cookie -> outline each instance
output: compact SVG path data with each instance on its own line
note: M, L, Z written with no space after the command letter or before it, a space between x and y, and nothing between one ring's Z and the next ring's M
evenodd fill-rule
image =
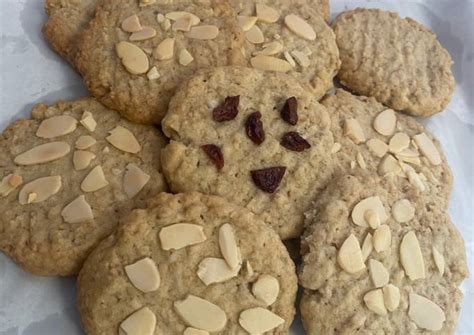
M339 170L348 172L357 167L364 169L375 175L379 175L384 183L394 183L397 188L418 198L425 198L425 202L436 205L443 209L447 208L453 181L451 172L439 142L415 118L395 112L385 107L374 99L361 96L355 96L341 89L336 91L335 95L325 98L321 103L326 107L331 118L331 130L334 136L335 144L331 151Z
M250 212L221 198L195 193L174 195L163 193L149 201L147 209L137 209L122 220L117 231L102 242L86 261L78 280L78 303L83 325L87 333L104 335L121 333L146 335L157 334L240 334L245 333L286 334L294 316L294 305L297 288L295 268L284 246L276 233Z
M333 144L329 116L324 107L318 103L313 94L299 85L298 81L289 75L273 72L264 72L249 68L225 67L201 72L182 85L171 101L168 113L162 123L163 132L172 140L162 153L163 171L171 189L175 192L198 191L223 197L256 213L276 230L283 240L299 236L303 227L303 215L313 198L331 175L332 169L330 150Z
M333 85L333 80L340 66L339 53L334 33L320 14L318 7L314 7L311 1L292 1L288 0L270 1L265 0L251 1L234 1L242 5L235 7L242 8L238 13L239 23L245 34L245 45L244 50L247 61L247 66L267 71L287 72L303 83L307 84L317 98L321 98Z
M75 62L86 83L87 87L97 99L110 108L116 110L133 122L149 124L154 123L158 124L166 113L169 101L175 90L176 86L200 68L242 63L241 47L243 42L243 37L238 26L234 11L228 2L215 0L207 1L198 0L167 3L160 1L141 7L136 0L119 1L105 0L96 10L96 15L88 27L81 35L78 48L79 52Z
M443 110L449 102L455 87L455 81L451 69L453 62L447 50L443 48L437 39L435 34L422 25L409 18L402 19L398 14L377 9L362 9L361 8L339 14L332 25L335 33L342 63L338 76L342 84L358 94L375 97L379 101L392 108L416 116L430 116Z
M115 229L118 219L132 209L143 205L145 199L167 190L160 166L160 150L167 142L159 130L149 126L135 125L121 118L118 113L105 108L91 97L70 102L60 102L51 106L40 104L33 108L31 119L18 120L10 125L0 137L0 249L27 271L40 275L72 275L77 273L89 252L105 237Z
M61 0L45 0L45 9L48 19L44 25L42 31L45 38L56 52L73 64L76 51L77 39L81 31L86 27L88 22L92 19L96 7L100 2L100 0L71 0L67 1Z
M307 334L372 334L382 332L388 334L418 334L432 331L441 334L453 334L455 329L461 305L462 294L458 286L468 274L463 240L445 212L437 207L427 207L422 200L393 188L383 188L378 178L366 173L354 176L347 175L336 177L318 197L313 209L307 213L307 229L302 239L303 262L299 275L299 282L305 288L300 307L303 323Z

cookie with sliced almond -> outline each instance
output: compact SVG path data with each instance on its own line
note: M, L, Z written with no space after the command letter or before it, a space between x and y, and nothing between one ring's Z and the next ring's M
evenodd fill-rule
M151 335L159 333L168 334L230 334L235 333L264 334L286 334L294 318L297 283L295 267L285 247L276 233L263 221L249 211L218 197L192 192L175 195L164 193L150 199L144 209L138 209L123 217L117 231L100 243L87 259L78 277L78 305L85 331L89 334L130 334Z
M160 149L165 146L166 140L160 131L151 126L133 124L125 120L116 112L106 108L91 97L75 101L59 102L50 106L40 104L33 107L31 118L15 121L0 135L0 208L3 214L0 219L0 249L22 266L26 271L42 275L72 275L78 272L85 258L98 242L115 229L118 219L132 209L143 205L146 198L168 189L161 173L160 158Z
M381 183L380 178L365 171L356 170L350 175L336 175L317 199L312 210L306 213L306 229L301 241L302 264L299 270L299 283L305 288L300 306L304 327L308 334L347 334L351 333L370 334L381 329L388 333L416 334L420 332L431 331L449 334L454 333L459 314L462 298L459 286L468 274L464 244L462 238L446 212L441 208L431 205L409 192Z

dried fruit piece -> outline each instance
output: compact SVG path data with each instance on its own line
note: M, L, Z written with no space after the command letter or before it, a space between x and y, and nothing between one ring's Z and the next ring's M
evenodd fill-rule
M170 250L172 249L177 250L185 247L203 242L207 239L202 226L194 224L182 223L178 223L165 227L160 230L159 236L161 244L163 250Z
M220 227L219 232L219 245L221 253L226 261L228 265L232 270L240 266L242 262L240 253L235 237L234 232L231 225L226 223Z
M368 147L376 156L380 158L384 156L388 151L389 148L387 144L382 141L378 139L369 139L366 143Z
M344 135L350 138L355 144L359 144L365 142L366 138L362 128L357 120L353 118L352 118L345 120L344 129Z
M281 43L274 41L263 45L264 49L263 50L254 52L253 55L269 55L267 56L275 55L277 54L283 50L283 46Z
M96 165L98 166L94 167L84 179L81 184L81 190L85 192L93 192L98 190L108 185L109 184L105 177L103 170L101 166L102 165Z
M391 233L390 229L388 225L382 225L376 229L373 236L373 241L374 249L378 252L382 252L387 250L390 248L391 240Z
M61 176L50 176L46 177L39 178L28 183L23 186L19 193L19 204L24 205L30 203L38 203L46 200L50 197L57 193L60 189L62 184L61 180ZM29 202L29 195L33 193L36 194L32 200L31 198Z
M280 15L277 10L269 6L262 4L256 4L256 13L258 20L259 20L266 23L274 23L274 22L278 21Z
M411 280L413 280L425 278L425 272L423 256L421 250L416 234L412 230L404 236L400 245L400 259L405 272Z
M138 75L139 74L143 74L147 72L149 68L149 61L147 56L144 51L137 46L129 42L121 41L116 46L116 50L118 55L127 71L132 74Z
M184 66L186 66L190 64L194 59L190 52L186 49L182 49L180 52L179 57L179 63Z
M414 217L415 213L415 209L411 203L408 199L401 199L399 200L393 204L392 209L392 214L395 220L400 223L405 223L409 221Z
M15 157L14 162L19 165L31 165L44 163L53 161L62 158L70 152L70 146L65 142L50 142L45 144L39 145Z
M410 139L409 137L406 133L400 132L392 136L392 137L389 142L389 148L390 152L394 153L398 153L408 148L410 144Z
M239 25L243 32L244 31L245 32L249 30L254 26L257 21L258 18L255 16L237 16L238 22Z
M369 226L369 222L367 221L366 212L370 210L378 214L378 225L371 228L377 228L379 225L385 223L388 217L385 211L385 208L379 196L373 196L364 199L357 203L354 207L351 214L352 221L359 226L365 227Z
M153 55L156 59L160 61L172 59L174 54L174 50L175 40L174 38L165 38L162 42L161 41L155 49Z
M183 11L176 11L174 12L170 12L165 15L166 18L170 20L175 21L185 18L190 20L192 26L196 25L200 23L200 18L197 16L191 13Z
M284 134L281 141L280 142L281 145L287 149L292 151L301 152L305 150L310 148L311 146L299 133L292 131L293 132L288 132Z
M240 266L234 267L236 268L231 268L226 261L225 259L209 257L202 260L199 264L197 272L197 275L206 286L216 283L223 282L237 276L240 270Z
M217 332L223 329L227 322L227 317L224 311L218 306L208 301L193 295L189 295L183 300L174 302L174 308L187 325L210 332Z
M217 170L221 170L224 166L224 158L223 154L221 150L217 145L212 144L208 144L206 145L202 145L201 147L208 157L214 164L216 166Z
M355 236L352 233L343 243L339 250L337 258L339 264L346 272L351 273L356 273L366 268L363 260L362 253L360 247L359 242Z
M144 172L136 165L131 163L126 166L126 170L123 183L125 193L126 193L129 200L139 193L148 182L150 180L150 176Z
M291 53L294 58L301 67L308 67L310 64L310 60L307 55L300 51L298 51L296 50Z
M5 197L9 194L20 185L24 182L21 176L16 174L10 174L6 176L5 176L0 183L0 196Z
M257 281L253 284L252 288L252 292L255 297L261 301L265 302L266 306L272 305L276 300L279 294L280 287L278 279L270 275L266 274L263 274L258 277Z
M409 307L408 314L411 320L420 328L426 329L432 331L437 331L442 329L444 321L446 320L445 314L441 308L436 304L430 300L424 297L414 293L409 293Z
M261 113L257 111L250 114L245 123L247 137L248 136L255 144L260 145L265 139L265 133L263 128L263 124L261 120Z
M297 115L298 105L297 100L295 97L291 97L286 100L284 105L280 113L280 115L283 120L291 125L296 125L298 121L298 113Z
M237 115L239 111L238 111L240 96L229 96L225 98L224 102L219 105L213 109L213 120L217 122L221 122L233 120Z
M117 127L110 131L109 132L110 135L106 137L106 140L118 149L130 153L134 153L132 154L138 153L141 149L140 145L133 133L129 130L121 126L117 126Z
M139 31L142 30L142 27L139 20L138 16L134 14L128 17L122 21L121 27L125 32L134 33Z
M93 220L94 218L91 206L87 202L84 195L81 195L71 202L62 210L61 214L65 222L73 224L79 223L87 221Z
M433 257L436 265L441 276L443 276L445 268L445 261L443 255L437 250L435 246L433 246L432 249Z
M391 109L387 109L378 114L374 120L373 126L376 131L380 134L386 136L390 136L394 133L396 126L396 117L395 112Z
M141 41L146 40L152 38L156 36L156 31L155 29L151 27L145 26L143 29L137 32L132 33L129 39L131 41Z
M96 140L92 137L88 135L83 135L85 136L80 136L77 140L75 144L76 149L83 150L87 149L92 146L96 143Z
M384 302L384 298L383 294L382 289L378 289L367 292L366 294L365 294L363 299L368 309L375 313L379 315L386 315L387 311Z
M139 290L143 292L150 292L154 291L158 289L160 285L160 275L157 267L154 261L150 258L146 257L132 264L126 265L124 268L127 275L131 283Z
M383 293L385 306L387 310L391 312L397 309L399 305L400 301L400 292L398 288L392 284L389 284L382 288Z
M210 335L209 332L203 330L195 329L197 328L187 327L183 333L183 335Z
M369 233L367 233L362 245L361 251L364 263L365 261L371 253L373 249L373 238L371 234Z
M258 188L265 192L270 193L274 193L280 184L286 171L286 167L278 166L277 167L273 167L256 170L251 170L251 176L253 181Z
M93 132L95 131L97 124L93 116L93 114L87 111L85 111L82 115L80 122L88 131Z
M147 307L143 307L132 314L125 319L120 325L120 329L119 331L120 335L153 335L155 330L156 324L156 317L154 313Z
M369 270L372 281L374 285L374 286L378 288L383 287L388 284L389 280L389 273L385 267L382 263L376 260L370 258L369 263Z
M284 20L285 24L293 33L302 38L312 41L316 40L316 33L312 27L305 20L298 16L293 14L291 14L286 16Z
M189 38L203 40L211 40L217 37L219 33L219 29L217 26L211 25L203 25L199 26L191 27L190 31L185 33L185 36Z
M262 334L271 330L279 326L285 322L285 320L268 310L260 307L256 307L245 310L240 314L239 319L239 323L245 330L251 334Z
M272 56L258 55L250 59L250 64L251 62L252 67L264 71L284 72L283 73L290 71L292 69L292 65L286 61Z
M76 129L77 125L77 120L71 116L65 115L61 115L59 116L54 116L47 119L43 120L37 130L36 135L38 137L47 139L65 135L71 133Z
M415 142L418 146L421 151L428 159L432 165L438 165L442 163L441 157L436 147L431 139L424 133L420 133L420 134L414 136L413 138Z

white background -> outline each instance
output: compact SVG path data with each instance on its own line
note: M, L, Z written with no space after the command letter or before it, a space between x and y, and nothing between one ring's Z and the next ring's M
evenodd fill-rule
M454 191L449 210L454 222L461 231L465 240L470 269L474 272L474 235L473 202L474 111L474 0L364 1L352 1L332 0L331 5L332 16L342 11L360 6L386 8L414 18L434 31L443 45L450 51L455 63L453 70L457 81L457 90L447 110L424 122L442 143L455 177ZM27 117L32 105L39 102L52 103L59 99L68 99L88 95L80 78L66 63L50 50L41 35L41 27L45 19L41 0L0 0L0 132L11 122L20 117ZM2 254L0 254L0 335L67 335L83 334L80 328L78 315L75 305L74 278L44 278L31 276L21 270ZM465 296L457 334L474 334L474 279L467 279L463 286ZM300 326L295 325L294 335L302 333Z

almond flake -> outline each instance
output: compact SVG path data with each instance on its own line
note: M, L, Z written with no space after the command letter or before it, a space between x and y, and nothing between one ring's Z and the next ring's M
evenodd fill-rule
M397 309L399 305L400 301L400 291L397 287L392 284L389 284L382 288L383 293L385 306L387 310L391 312Z
M46 200L50 197L57 193L60 189L62 185L61 176L49 176L45 177L39 178L26 184L22 188L19 193L19 204L24 205L30 203L38 203ZM33 193L37 195L32 197L34 198L29 200L29 195Z
M154 261L150 258L146 257L132 264L125 266L125 271L131 283L139 290L146 293L148 292L152 292L158 289L160 285L160 276L159 271Z
M106 140L119 150L130 153L137 153L142 149L136 138L131 131L121 126L117 126L117 127L110 131L109 130L110 135L106 137Z
M269 6L262 4L256 4L256 13L258 20L259 20L265 23L274 23L279 20L280 15L277 10Z
M377 212L371 209L368 209L364 214L364 218L365 220L371 228L375 229L380 226L380 218Z
M119 333L121 335L153 335L155 331L156 323L156 317L154 313L147 307L143 307L135 312L129 316L120 324Z
M198 25L200 22L200 18L197 16L191 13L182 11L176 11L174 12L170 12L165 15L165 17L173 21L177 21L181 19L189 19L192 26Z
M381 176L385 176L390 174L393 175L398 175L398 173L402 170L397 160L391 155L388 155L383 158L378 167L378 172Z
M81 184L81 190L85 192L93 192L98 190L108 185L109 184L104 175L103 169L102 169L101 165L96 165L98 166L94 167L84 179Z
M180 52L179 57L179 63L184 66L186 66L190 64L194 59L193 57L188 50L184 49L183 48Z
M379 315L386 315L387 311L384 302L384 297L382 289L377 289L370 291L365 294L363 299L368 309L375 313Z
M352 233L344 242L340 248L338 254L337 259L339 264L346 272L351 273L356 273L366 268L363 259L362 254L359 243L356 237Z
M432 249L433 257L438 270L441 276L443 276L445 269L445 261L443 256L433 245Z
M185 33L185 36L189 38L203 40L211 40L217 37L219 33L219 29L217 26L211 25L203 25L199 26L195 26L190 29L190 31Z
M210 335L210 333L206 331L197 329L196 328L188 327L188 329L187 327L183 333L183 335Z
M296 66L296 62L295 61L288 51L285 51L284 54L285 59L286 59L291 66L294 67Z
M342 147L340 143L336 142L337 143L334 143L331 149L331 153L334 154L340 151L341 147Z
M238 22L239 25L242 30L242 31L246 32L247 31L253 27L257 21L258 18L255 16L237 16Z
M286 25L293 33L302 38L313 41L316 39L316 34L314 30L305 20L298 16L293 14L291 14L286 16L284 20Z
M73 224L89 221L93 220L94 218L91 206L87 202L84 195L81 195L71 202L62 210L61 214L65 222Z
M443 311L439 306L430 300L424 297L414 293L409 293L409 307L408 314L411 320L420 328L426 329L430 331L437 331L441 330L446 319L445 313Z
M77 125L77 120L71 116L65 115L61 115L59 116L54 116L47 119L43 120L37 130L36 135L38 137L47 139L65 135L71 133L76 129Z
M267 56L275 55L277 54L283 50L283 45L280 43L275 41L263 45L264 49L263 50L254 52L253 55L260 55L258 54L265 55L269 55Z
M245 32L245 36L247 41L253 44L260 44L264 42L265 40L264 36L260 28L256 25L253 25L249 30Z
M386 136L390 136L394 133L396 126L396 117L395 112L391 109L387 109L378 114L374 120L373 126L376 131L380 134Z
M307 55L300 51L294 51L291 53L294 58L298 64L302 67L307 67L310 65L310 61Z
M77 140L75 144L76 149L83 150L87 149L94 145L96 142L96 140L92 137L88 135L83 135L85 136L80 136Z
M159 79L160 77L160 75L156 67L154 66L149 71L148 70L147 77L150 81Z
M178 223L162 228L159 234L161 245L163 250L170 250L172 249L177 250L185 247L203 242L207 239L202 226L194 224L182 223Z
M281 59L275 57L262 55L259 55L254 57L250 60L252 67L261 70L265 71L284 72L289 72L292 68L291 64Z
M199 264L197 272L197 275L206 286L216 283L224 282L232 278L237 276L240 270L240 265L233 269L229 267L227 263L224 259L218 258L209 257L202 260Z
M249 261L247 259L244 263L244 268L246 272L246 278L250 278L253 277L254 273L254 271Z
M245 310L240 314L239 319L239 323L248 333L253 334L263 334L283 324L285 320L268 310L261 307L256 307Z
M388 284L389 280L389 273L385 267L382 263L376 260L370 258L369 263L369 270L372 281L375 287L378 288L383 287Z
M168 31L171 27L171 22L168 18L164 18L166 19L161 23L161 26L164 31Z
M442 163L441 157L436 147L431 139L424 133L419 133L421 134L416 135L413 137L420 150L428 159L432 165L438 165Z
M404 236L400 245L400 259L405 272L411 280L413 280L425 278L425 272L423 256L420 247L418 240L414 232L410 231Z
M121 28L126 32L133 33L141 31L142 29L138 16L134 14L128 17L122 21Z
M390 248L391 240L391 233L390 229L388 225L382 225L376 229L373 236L373 245L375 250L380 253L381 252L388 250Z
M156 31L154 28L145 26L141 31L137 32L131 34L129 40L132 41L141 41L146 40L152 38L156 36Z
M268 306L272 305L276 300L279 294L280 287L277 279L271 275L263 274L258 277L257 281L253 284L252 288L252 292L254 296L258 299L262 301Z
M401 199L399 200L393 204L392 209L392 214L396 221L400 223L405 223L413 219L413 218L415 214L415 209L411 203L408 199Z
M31 165L44 163L53 161L62 158L70 152L70 146L65 142L50 142L45 144L39 145L15 157L14 162L19 165Z
M24 182L21 176L16 174L10 174L6 176L5 176L0 183L0 196L5 197L18 187L20 185Z
M380 158L384 156L388 151L389 148L387 144L382 141L378 139L369 139L366 143L368 147L376 156Z
M172 30L177 31L181 31L188 32L191 28L192 27L190 18L188 18L184 17L177 20L172 24Z
M233 229L231 225L226 223L220 227L219 232L219 242L220 250L224 258L231 269L234 269L240 266L242 262L239 248L238 248Z
M160 61L172 59L174 54L174 50L175 40L174 38L165 38L155 49L153 55L156 59Z
M366 138L362 128L357 120L353 118L352 118L345 120L344 129L344 135L350 138L355 144L359 144L365 142Z
M361 250L361 251L364 263L365 262L372 252L373 248L373 238L371 234L369 233L368 232L363 242Z
M227 322L227 317L225 312L218 306L208 301L193 295L189 295L183 300L174 302L174 307L176 311L186 324L193 327L210 332L219 332L224 328Z
M408 177L409 182L418 189L422 192L423 192L426 190L426 186L425 185L418 174L414 169L407 169L409 170L405 171ZM405 166L409 166L407 165L405 164Z
M118 55L127 71L132 74L138 75L139 74L144 74L148 72L149 66L149 62L148 57L144 51L137 46L129 42L121 41L116 46L116 50Z
M93 117L92 113L85 111L82 116L80 122L88 131L93 132L95 131L97 124L94 118Z
M29 193L27 199L27 204L33 203L36 199L37 197L37 193Z
M379 196L374 196L363 199L355 205L352 211L351 216L352 220L356 225L364 227L369 227L369 222L367 221L366 214L367 211L371 210L376 213L377 213L378 217L378 225L383 224L388 218L388 217L385 211L385 208ZM377 228L377 226L371 228Z
M139 193L148 182L150 180L150 176L144 172L137 166L131 163L127 165L123 183L125 193L130 200L132 198Z
M163 14L159 13L158 12L156 19L159 24L163 23L165 20L165 16Z
M389 148L390 152L395 153L399 153L408 148L410 144L410 139L409 137L406 133L400 132L392 136L392 137L389 142Z
M357 162L362 169L366 169L367 166L365 161L364 158L360 152L358 152L356 156L356 158Z
M91 152L79 150L78 150L74 152L73 157L73 161L74 169L78 171L81 170L86 169L90 164L92 160L96 158L95 154Z

